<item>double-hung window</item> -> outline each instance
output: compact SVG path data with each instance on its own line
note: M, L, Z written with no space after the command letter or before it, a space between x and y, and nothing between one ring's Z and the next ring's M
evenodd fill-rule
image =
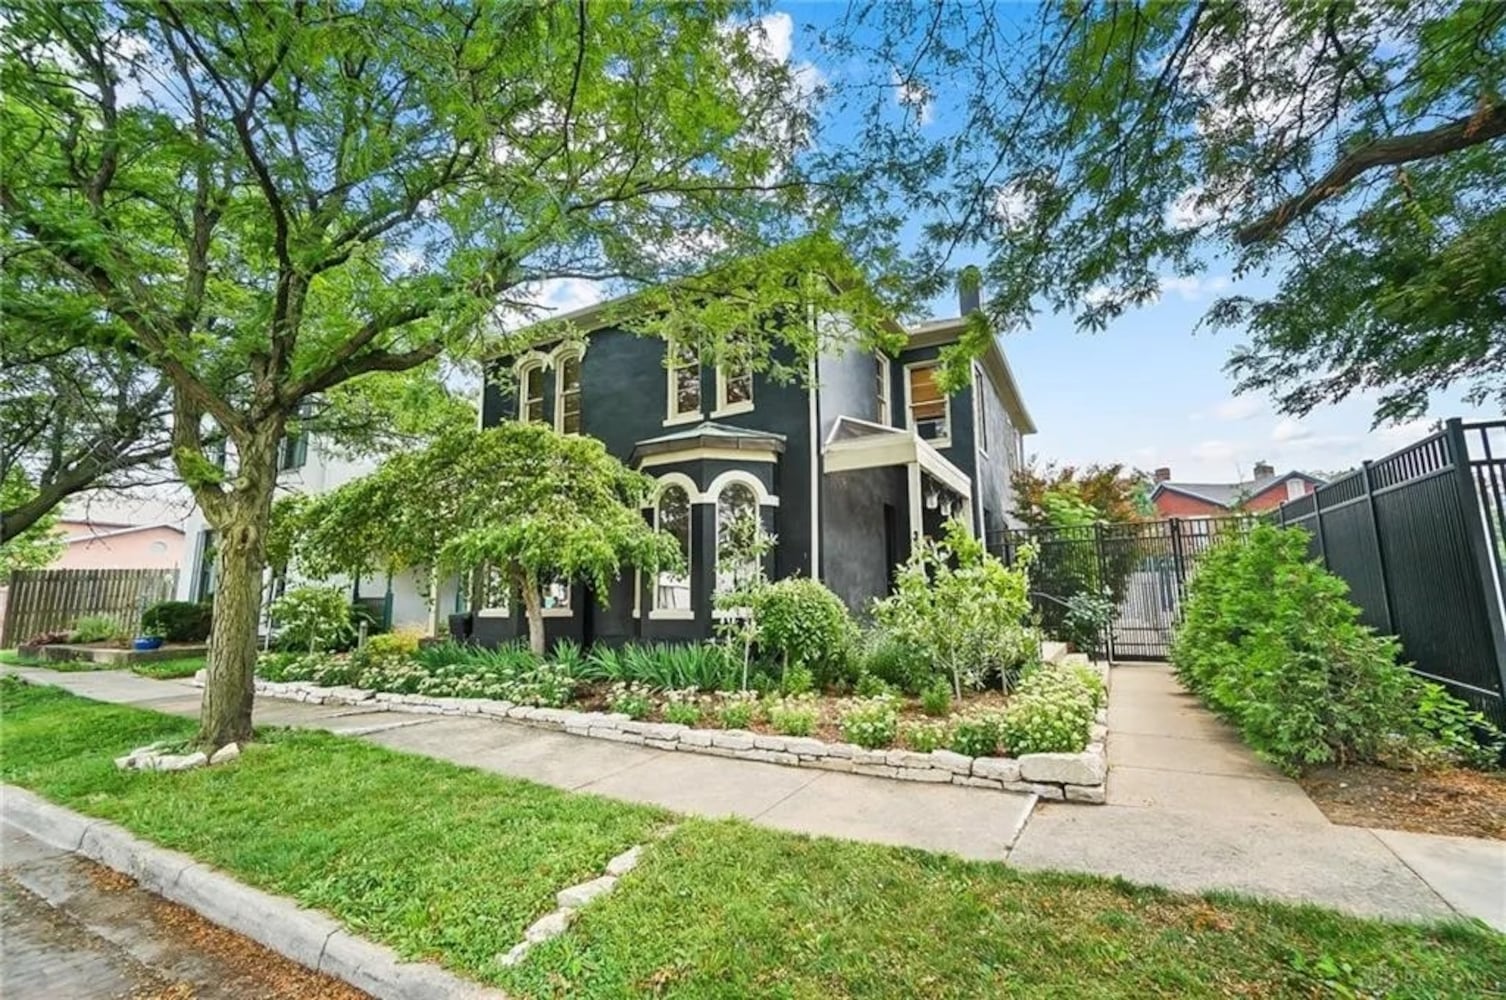
M559 361L556 368L556 429L565 434L582 434L581 382L581 356L577 354L566 354Z
M907 390L908 426L916 431L920 437L939 447L950 445L950 401L936 382L937 364L930 363L909 366L907 370Z
M679 422L700 417L702 412L701 369L698 352L692 346L670 343L668 350L668 407L667 422Z
M520 369L518 379L519 405L519 420L526 423L546 422L545 407L544 370L542 362L533 362Z

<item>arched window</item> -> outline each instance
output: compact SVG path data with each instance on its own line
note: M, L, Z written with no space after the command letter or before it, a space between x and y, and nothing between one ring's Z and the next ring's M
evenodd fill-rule
M530 362L518 370L519 420L526 423L546 421L545 410L544 371L542 362Z
M558 361L556 369L556 427L562 434L578 434L582 432L581 387L581 356L577 353L563 355Z
M716 497L716 589L718 593L730 591L751 580L757 571L757 559L749 556L760 527L758 498L751 486L740 480L731 480L725 484Z
M687 612L692 611L690 570L691 564L691 502L687 490L680 485L670 484L661 489L655 509L654 526L675 538L684 562L683 571L660 571L656 576L653 600L654 611Z

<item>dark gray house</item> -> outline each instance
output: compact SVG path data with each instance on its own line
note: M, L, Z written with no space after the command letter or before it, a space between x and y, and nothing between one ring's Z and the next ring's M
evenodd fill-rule
M819 358L806 385L780 384L748 371L726 370L680 354L666 364L666 343L608 325L609 302L559 318L586 336L491 360L481 408L484 427L506 420L547 421L563 432L593 434L616 458L658 480L657 496L644 516L679 539L690 572L620 579L603 606L586 587L557 585L546 597L546 622L551 639L569 637L583 643L691 639L712 635L715 622L714 596L734 574L717 555L725 527L744 511L758 511L766 529L777 538L766 567L772 578L800 575L822 580L857 613L888 592L894 566L907 558L914 536L935 533L948 516L960 516L979 534L1005 526L1010 503L1010 474L1021 462L1023 436L1035 430L998 343L973 365L971 385L947 398L932 380L938 351L962 332L962 318L929 321L907 331L908 345L896 357L857 352ZM454 622L482 643L527 634L516 602Z

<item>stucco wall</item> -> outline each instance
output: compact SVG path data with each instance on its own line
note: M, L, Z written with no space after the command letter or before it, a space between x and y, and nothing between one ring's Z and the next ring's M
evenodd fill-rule
M183 531L167 526L155 526L125 532L117 528L103 528L80 522L60 522L60 526L70 539L64 551L48 568L67 569L169 569L182 567L185 563L185 537Z

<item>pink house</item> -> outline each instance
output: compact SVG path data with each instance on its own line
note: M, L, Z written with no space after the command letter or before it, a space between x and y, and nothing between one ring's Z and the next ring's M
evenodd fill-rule
M181 568L184 560L184 532L180 527L168 524L133 525L107 522L62 519L56 525L66 538L66 550L48 567L60 569L166 569Z

